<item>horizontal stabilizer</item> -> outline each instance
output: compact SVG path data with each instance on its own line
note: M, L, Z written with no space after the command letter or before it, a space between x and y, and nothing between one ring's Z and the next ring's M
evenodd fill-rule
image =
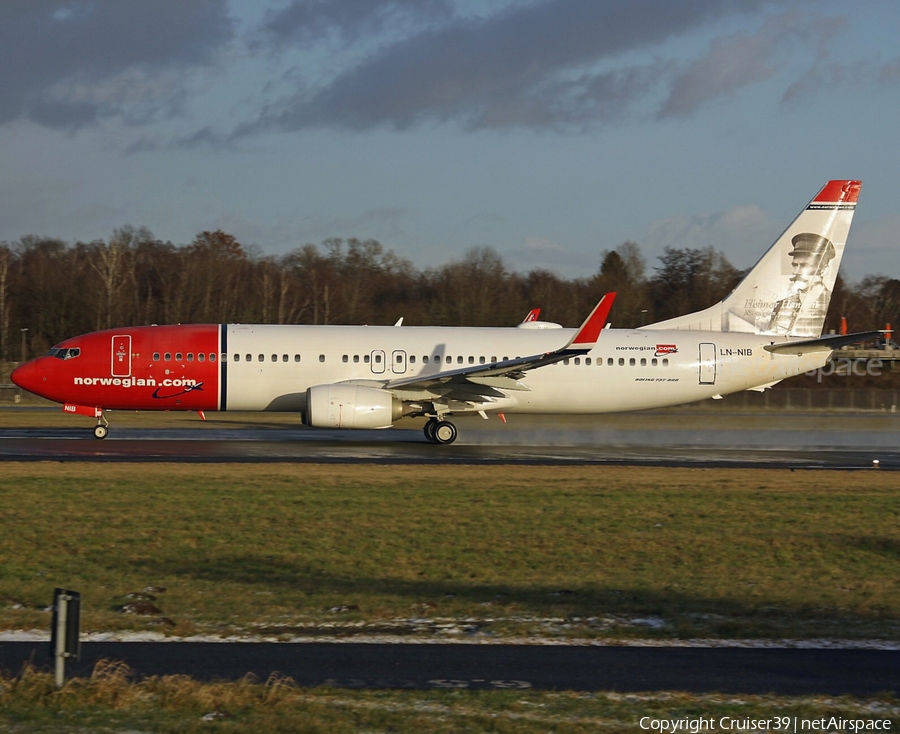
M798 355L824 351L830 351L851 344L871 339L884 332L880 330L844 335L833 335L807 340L786 342L766 345L762 348L770 352L780 354L793 354Z

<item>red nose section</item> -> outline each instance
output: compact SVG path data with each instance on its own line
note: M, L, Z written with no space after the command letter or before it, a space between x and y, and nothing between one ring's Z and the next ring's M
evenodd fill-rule
M37 360L32 360L16 368L11 374L11 379L14 384L28 391L36 394L40 394L42 379L41 371L37 365Z

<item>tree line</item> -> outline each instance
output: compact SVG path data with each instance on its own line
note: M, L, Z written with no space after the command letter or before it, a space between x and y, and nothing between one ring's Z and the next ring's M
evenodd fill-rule
M637 243L628 242L599 254L596 273L568 280L541 268L524 273L510 271L493 248L479 247L440 267L420 270L374 240L328 238L318 245L308 244L281 256L267 256L244 246L223 230L199 233L189 245L158 241L147 228L124 227L115 231L108 240L69 243L57 238L26 236L14 242L0 242L0 360L20 360L23 335L28 356L36 356L64 338L100 329L133 325L189 323L392 324L402 317L407 325L513 326L533 308L542 308L541 318L576 327L605 292L618 292L611 319L616 327L633 327L705 308L725 296L745 274L714 249L666 248L657 265L649 269ZM847 317L853 331L881 327L887 322L896 323L900 314L900 280L870 275L854 286L838 279L825 328L839 329L841 315Z

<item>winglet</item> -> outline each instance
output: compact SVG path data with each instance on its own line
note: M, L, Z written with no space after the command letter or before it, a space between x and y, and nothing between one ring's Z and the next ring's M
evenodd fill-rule
M600 333L607 321L616 293L611 292L605 294L581 326L566 348L576 348L591 349L596 342Z

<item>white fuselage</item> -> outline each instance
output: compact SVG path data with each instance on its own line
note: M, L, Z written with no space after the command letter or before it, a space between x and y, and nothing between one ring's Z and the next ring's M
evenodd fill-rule
M222 350L227 356L224 409L243 411L289 411L302 409L306 389L316 385L353 381L376 386L397 378L428 375L447 370L554 351L564 346L575 331L568 329L546 329L430 327L228 325ZM529 371L519 379L525 389L506 390L490 404L472 404L471 410L492 408L510 413L601 413L652 408L686 403L772 383L824 365L828 352L800 356L769 353L762 346L785 339L737 333L607 329L602 332L594 348L584 355Z

